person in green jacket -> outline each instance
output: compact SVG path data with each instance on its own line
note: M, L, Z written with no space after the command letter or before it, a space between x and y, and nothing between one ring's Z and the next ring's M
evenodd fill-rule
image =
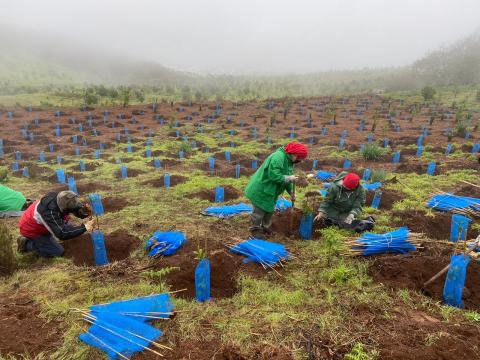
M292 201L296 201L292 189L293 191L293 183L297 180L297 176L293 175L293 164L298 163L305 159L308 154L308 148L304 145L296 142L292 142L280 148L268 157L251 178L245 190L245 195L252 203L254 208L251 217L252 225L250 229L253 237L262 239L267 235L272 234L271 227L273 214L278 197L286 191L290 194Z
M342 227L351 229L356 231L358 229L362 231L367 230L371 224L373 229L373 217L367 221L372 224L360 221L359 217L361 216L366 200L366 191L360 184L360 177L354 173L341 172L332 183L325 198L320 205L318 214L315 219L315 221L325 220L328 223L332 223Z
M4 185L0 184L0 218L13 217L17 217L22 216L24 210L30 205L31 201L26 199L23 194L8 187Z

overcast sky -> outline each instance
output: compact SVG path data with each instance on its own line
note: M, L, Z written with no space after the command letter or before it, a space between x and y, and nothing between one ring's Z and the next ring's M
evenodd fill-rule
M144 60L152 60L176 69L199 72L222 73L275 73L290 72L299 73L325 70L404 65L441 46L446 45L480 28L480 0L0 0L1 21L32 30L37 34L46 33L57 34L76 43L83 42L100 49L107 49Z

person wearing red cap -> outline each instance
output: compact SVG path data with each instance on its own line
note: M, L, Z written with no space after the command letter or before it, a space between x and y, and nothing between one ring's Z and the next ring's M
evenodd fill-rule
M254 209L251 216L252 224L250 230L253 237L263 239L267 235L271 234L272 217L278 197L287 190L293 201L295 200L293 192L293 183L297 180L297 176L293 175L293 165L302 161L308 156L308 149L305 145L296 142L292 142L280 148L268 157L251 178L245 190L246 197L252 202Z
M327 194L320 206L318 214L315 219L317 221L324 220L328 220L332 223L342 225L347 225L348 229L362 213L362 209L365 204L366 198L366 191L360 184L360 177L354 173L341 172L331 184Z

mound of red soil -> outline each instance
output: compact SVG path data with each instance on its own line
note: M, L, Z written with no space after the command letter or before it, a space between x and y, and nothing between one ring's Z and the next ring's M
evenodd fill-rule
M119 211L126 207L130 205L130 204L126 199L117 197L108 197L108 196L102 199L103 208L104 207L104 212L114 212Z
M406 226L413 232L421 233L425 234L428 238L433 239L447 240L450 238L451 220L452 214L448 213L436 212L434 217L426 216L425 212L407 211L395 212L392 214L400 220L396 222L398 226ZM478 230L469 229L467 236L471 238L478 236Z
M404 197L399 193L392 190L384 190L386 191L382 191L381 199L379 207L379 209L384 209L388 210L392 209L394 203L403 199ZM374 197L375 192L373 191L367 191L366 194L366 206L370 206Z
M401 255L387 255L376 258L369 267L369 273L375 280L395 289L404 288L421 291L423 284L447 265L449 264L450 258L448 254L438 255L424 254L420 253L409 256ZM468 264L465 288L463 294L463 298L466 309L475 310L480 310L480 264L473 260ZM441 301L443 297L443 290L446 274L431 284L425 289L428 295L437 300Z
M224 187L224 200L227 201L235 200L241 196L241 192L232 186L228 185ZM203 200L207 200L211 202L215 202L215 189L209 189L207 190L202 190L191 195L192 196Z
M129 257L130 253L140 245L140 240L122 230L118 230L110 234L105 234L105 246L107 253L108 260L111 262L125 259L125 258ZM95 265L93 245L92 240L89 234L83 234L82 236L63 242L65 250L64 256L72 259L75 265L87 265L91 266Z
M466 184L458 189L452 189L451 192L459 196L464 196L469 197L480 198L480 188Z
M137 176L145 173L146 172L141 170L135 169L127 169L127 177L130 178L137 177ZM121 176L121 172L122 171L119 170L115 171L115 177L119 178L123 178Z
M64 330L60 321L47 321L39 317L40 310L38 304L33 301L31 297L23 294L15 293L3 293L0 297L0 357L9 354L15 355L28 354L33 357L43 352L47 354L56 350L63 342Z
M155 188L164 187L164 178L162 175L162 177L151 180L146 181L141 184L145 185L149 185L155 187ZM182 176L176 175L171 175L170 178L170 187L176 186L176 185L184 183L187 181L187 178Z
M211 269L211 298L227 298L233 296L237 291L236 279L240 271L247 271L248 268L252 269L256 268L256 264L246 264L242 263L243 257L229 252L228 249L220 244L208 244L214 249L209 249L209 257ZM198 261L194 259L197 245L190 241L174 255L159 259L156 268L176 267L180 269L172 270L166 277L167 281L175 290L180 289L188 289L185 291L180 292L176 295L183 298L191 299L195 297L195 271Z
M277 234L283 235L287 237L299 237L299 230L302 214L302 210L295 208L294 210L290 209L283 212L277 211L274 214L272 220L272 230ZM321 224L317 222L313 222L313 239L320 237L318 231L321 227Z

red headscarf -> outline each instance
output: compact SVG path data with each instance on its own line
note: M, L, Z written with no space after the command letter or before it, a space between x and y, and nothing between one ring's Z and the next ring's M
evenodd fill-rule
M349 173L344 177L343 182L343 186L348 190L353 190L357 188L360 182L360 178L357 174L353 173Z
M289 154L297 156L300 159L304 159L307 157L308 153L308 148L304 145L300 143L295 142L291 142L284 147L285 152Z

